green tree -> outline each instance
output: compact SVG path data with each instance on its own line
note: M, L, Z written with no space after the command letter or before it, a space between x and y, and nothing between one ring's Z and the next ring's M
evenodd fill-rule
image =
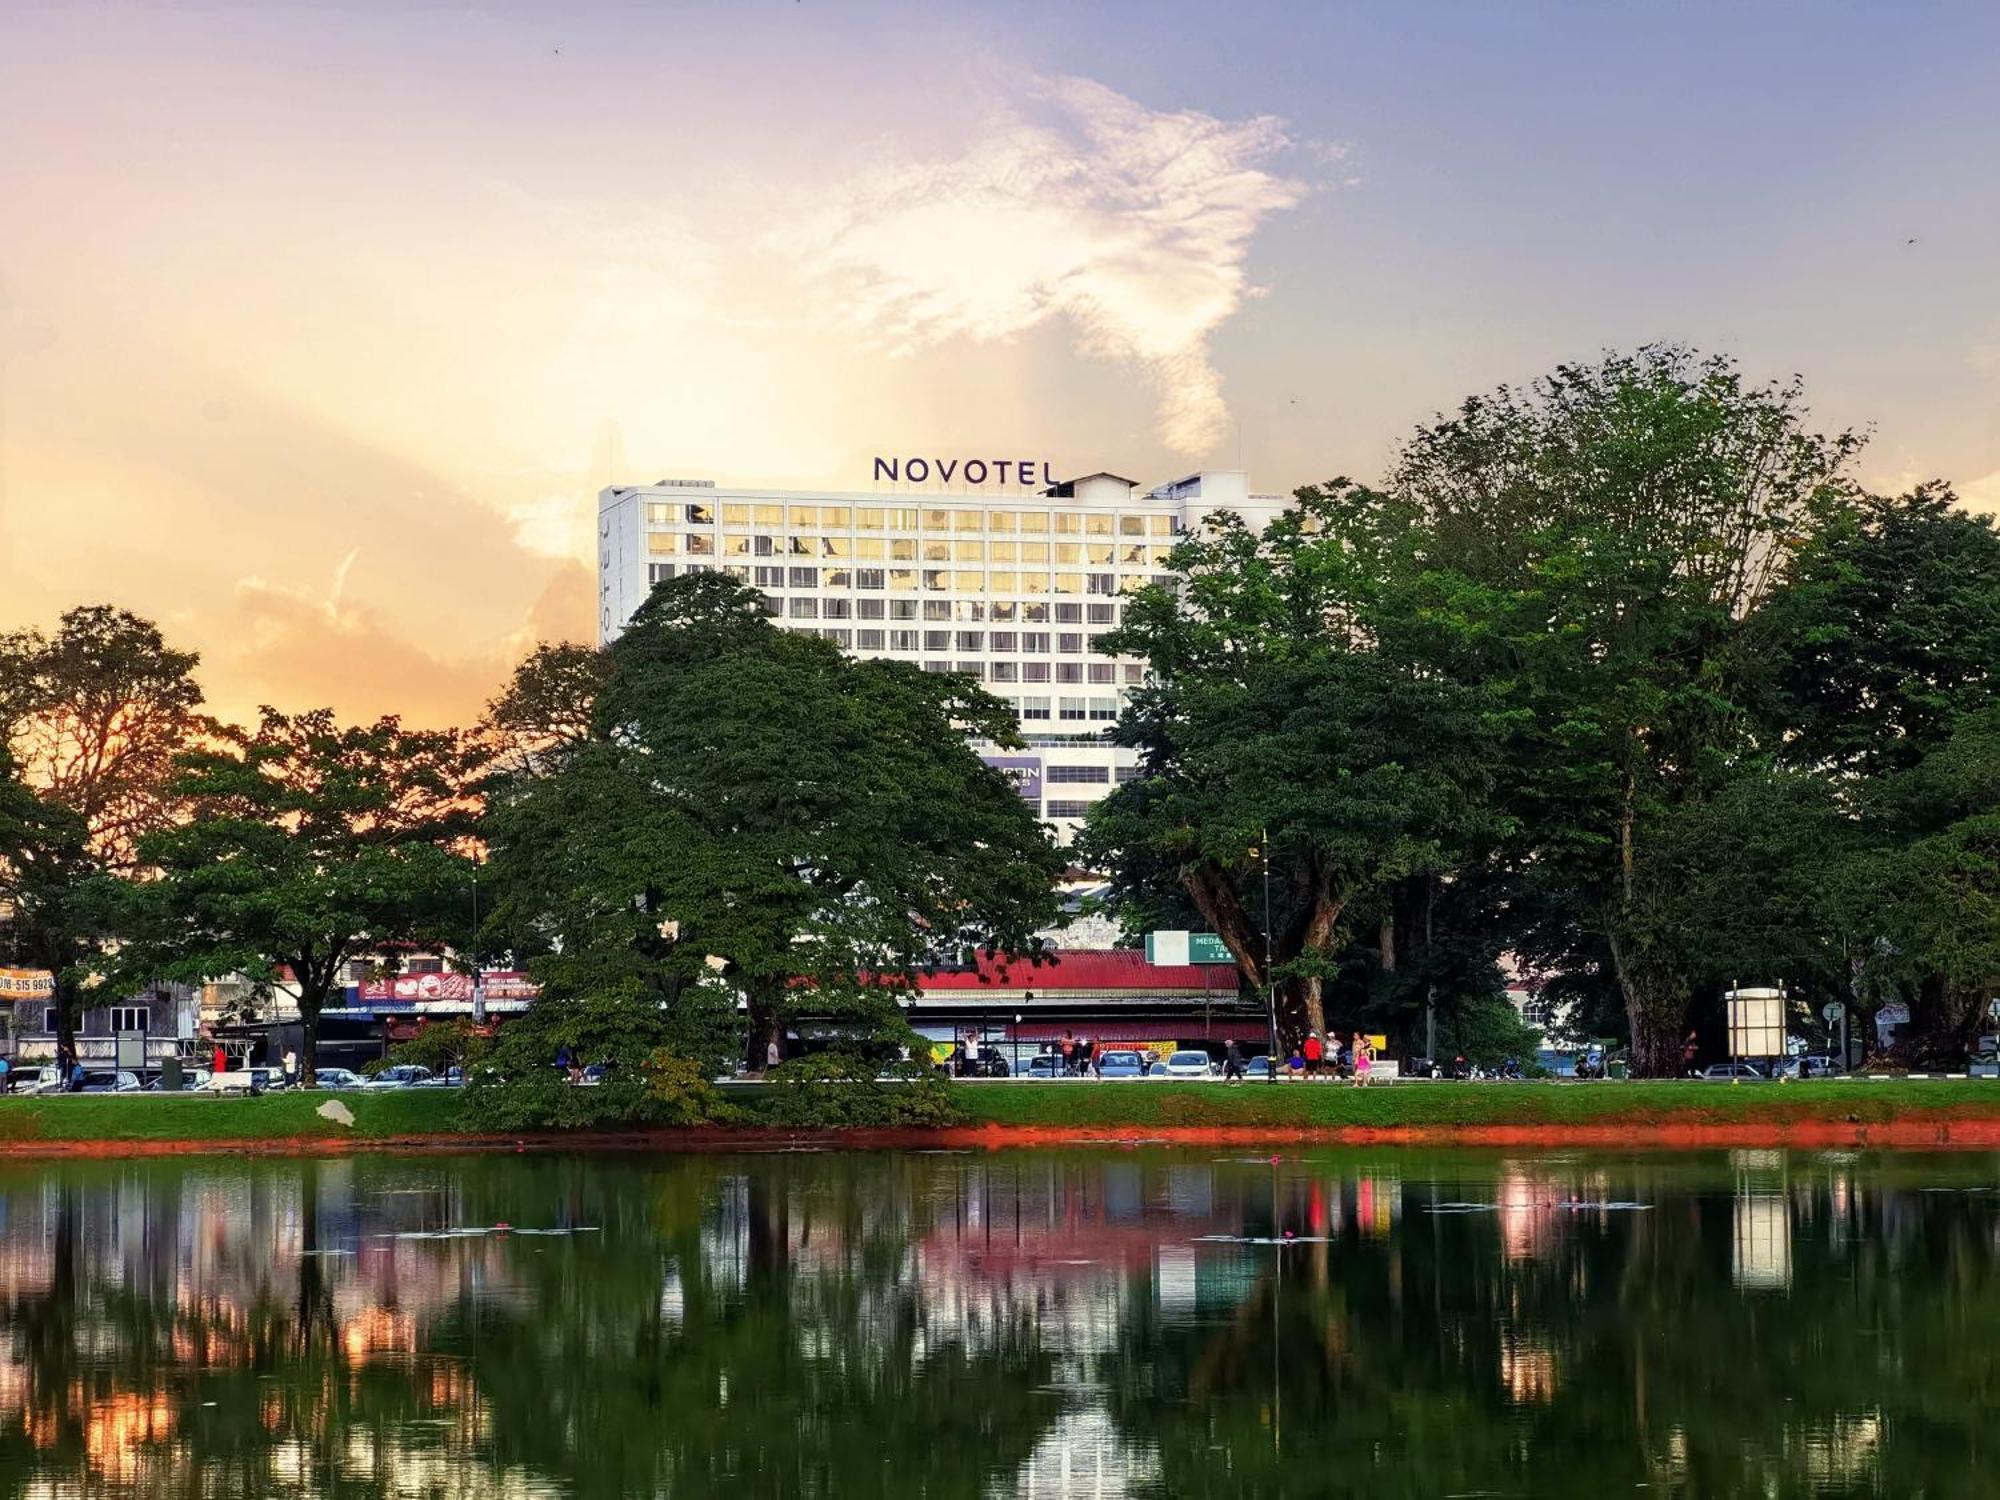
M893 662L849 659L826 641L772 626L756 592L710 573L661 585L608 652L591 734L548 775L517 779L495 793L485 827L497 900L491 925L501 941L533 957L547 1006L633 983L656 1004L675 1007L697 982L719 972L749 1003L749 1055L757 1062L793 1014L848 1016L857 1026L903 1032L895 999L920 969L961 961L975 945L1032 955L1036 931L1056 918L1053 882L1064 861L1009 784L968 748L968 733L1005 745L1017 741L1011 715L973 682Z
M1525 884L1546 919L1541 946L1572 953L1601 941L1625 1002L1636 1072L1660 1076L1676 1070L1695 966L1675 863L1657 852L1667 824L1732 781L1761 747L1756 712L1774 666L1772 604L1796 552L1854 507L1857 492L1846 474L1858 440L1809 430L1799 384L1749 385L1729 359L1700 359L1679 348L1650 348L1588 366L1563 366L1525 390L1504 387L1419 430L1402 454L1389 485L1419 522L1428 571L1458 603L1485 672L1519 683L1530 713L1509 757L1512 803L1532 839Z
M466 789L471 757L457 732L407 729L391 716L367 725L341 726L325 708L290 716L266 708L255 731L231 730L219 746L183 753L172 788L187 804L185 820L142 836L138 852L157 877L131 886L122 914L133 940L119 956L120 972L197 981L239 972L294 992L303 1025L302 1074L308 1086L314 1079L319 1012L351 959L379 955L399 943L440 941L462 930L461 909L472 871L462 851L474 819Z
M1504 687L1446 671L1456 643L1433 623L1442 603L1421 584L1407 510L1390 498L1343 481L1300 493L1300 506L1258 534L1229 520L1186 540L1173 552L1176 586L1141 590L1100 649L1149 659L1150 680L1133 693L1115 735L1142 755L1141 774L1095 807L1079 847L1084 858L1112 873L1118 898L1144 911L1168 911L1183 899L1224 942L1249 986L1277 985L1283 1039L1327 1030L1326 983L1338 974L1355 914L1365 913L1388 968L1396 965L1393 895L1403 882L1454 870L1503 830L1486 793L1505 720ZM1267 875L1272 896L1268 924L1263 909Z
M41 803L68 815L61 820L17 806L13 833L30 835L9 850L14 903L10 934L18 959L53 974L58 1046L73 1051L76 1025L89 998L88 984L106 938L99 879L134 875L139 838L170 823L177 810L169 786L174 756L213 731L212 721L201 712L202 694L192 675L199 657L168 646L155 624L110 605L89 605L65 611L53 636L29 628L0 636L0 728L4 728L9 772Z

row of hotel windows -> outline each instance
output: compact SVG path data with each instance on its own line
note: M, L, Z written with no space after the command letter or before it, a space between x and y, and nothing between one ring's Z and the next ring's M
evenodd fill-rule
M899 538L885 539L801 535L779 536L724 532L720 538L704 533L653 531L647 535L648 553L658 556L698 556L787 557L878 562L1000 563L1033 566L1165 567L1170 547L1139 542L1028 542Z
M975 599L897 599L847 598L834 597L816 599L822 619L969 621L1108 625L1119 624L1120 608L1117 604L1031 601L991 601ZM797 574L816 570L756 569L754 579L740 569L722 569L745 582L755 582L759 588L812 587L812 582L798 582ZM676 564L654 564L649 566L649 586L675 578ZM701 565L686 565L687 573L703 571Z
M1111 723L1117 720L1120 700L1116 697L1073 697L1023 696L1010 702L1022 722L1054 721ZM925 663L925 670L940 670L945 664Z
M1032 511L792 504L692 503L649 501L645 507L648 525L714 525L718 511L723 526L853 528L860 531L911 531L1032 535L1140 536L1171 537L1177 533L1177 517L1171 513L1125 514L1091 511Z
M1059 572L1053 574L926 569L746 567L726 564L720 571L746 582L756 580L761 587L813 587L906 592L917 591L920 571L922 589L933 592L1086 595L1104 597L1133 592L1149 583L1172 586L1172 575L1126 574L1122 580L1115 574ZM675 577L675 564L649 563L649 582L655 584ZM705 571L714 565L691 563L682 565L688 573Z

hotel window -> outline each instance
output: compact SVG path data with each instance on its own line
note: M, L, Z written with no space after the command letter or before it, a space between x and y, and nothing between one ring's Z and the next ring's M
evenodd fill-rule
M673 579L676 571L674 564L649 564L648 573L648 580L650 585L656 585Z
M1142 664L1132 663L1122 664L1123 681L1128 684L1143 684L1145 668Z
M1044 542L1025 542L1020 545L1021 560L1024 564L1046 566L1049 561L1049 544Z
M1152 585L1166 589L1172 589L1176 580L1172 574L1151 574L1149 580Z
M843 506L822 506L819 515L819 524L823 527L843 529L849 525L850 508Z
M936 674L948 674L952 670L950 662L945 660L925 660L922 665L922 670L927 673Z
M852 544L845 538L841 537L820 537L819 555L824 558L848 558L851 554Z
M1081 515L1074 512L1057 512L1054 517L1053 531L1058 535L1077 535L1082 533L1083 528Z
M793 597L789 603L789 617L795 619L813 619L818 617L818 600L808 597Z
M850 569L844 568L836 568L823 571L823 582L825 587L842 588L851 587L852 573Z
M989 511L986 515L987 531L994 533L1013 533L1016 529L1017 518L1015 513L1007 511Z
M922 528L927 531L947 531L950 526L950 511L943 509L927 509L922 512Z
M1054 575L1053 584L1055 593L1078 594L1083 593L1083 574L1074 572L1059 572Z
M869 590L882 590L885 586L885 570L864 568L856 570L855 585L858 589Z
M1092 541L1084 547L1085 559L1090 565L1098 567L1112 566L1115 562L1116 544L1108 541Z
M750 556L751 538L745 533L724 533L721 539L721 554L727 556Z
M1118 716L1119 700L1114 697L1094 697L1090 699L1090 719L1100 721L1115 721Z
M1127 514L1119 517L1119 533L1125 536L1142 536L1146 534L1146 517L1142 515Z
M953 514L953 529L958 532L978 532L984 527L984 513L976 510L959 510Z
M1150 534L1156 537L1171 537L1175 531L1175 519L1168 515L1154 515L1148 517Z
M985 543L975 540L957 540L952 545L953 560L959 562L984 562Z
M1048 516L1046 512L1024 512L1019 514L1019 532L1024 535L1045 535L1048 528Z
M1057 700L1057 716L1060 720L1073 721L1084 721L1088 715L1087 700L1077 697L1062 697Z
M868 561L880 561L885 559L887 555L886 545L882 539L863 538L856 541L854 545L854 554L857 559Z
M1081 655L1084 650L1084 635L1080 632L1062 632L1057 635L1057 649L1061 654L1072 655Z
M1116 768L1115 777L1117 784L1123 785L1140 779L1144 773L1143 767L1138 765L1121 765Z
M948 540L925 538L921 545L921 554L924 561L945 562L951 560L951 544Z
M819 569L810 567L790 567L788 579L791 588L810 588L818 586Z
M893 620L914 620L918 618L918 605L916 600L891 600L889 604L889 618Z
M761 504L754 507L755 524L761 528L776 529L783 526L784 508L780 505Z
M674 524L673 506L663 502L649 502L645 507L646 518L649 525L661 526Z
M1087 576L1087 592L1092 595L1105 596L1115 595L1117 591L1117 580L1115 575L1110 573L1092 573Z
M1018 606L1014 601L998 600L991 603L990 608L991 612L990 618L996 621L1010 621L1018 618Z
M1111 604L1100 604L1092 603L1087 608L1087 619L1089 623L1097 625L1116 624L1116 606Z
M1047 603L1039 601L1032 601L1022 604L1021 617L1023 621L1031 623L1046 623L1049 617Z
M915 591L917 579L916 571L909 569L891 569L888 576L890 589L896 591Z
M785 571L782 567L772 566L759 566L754 569L754 580L758 587L782 587L784 583Z
M989 586L992 591L998 593L1012 593L1018 590L1017 574L1010 570L994 570L989 575Z
M705 504L691 503L684 507L685 522L690 525L710 525L714 519L711 507Z
M1026 595L1040 595L1048 593L1048 576L1041 573L1025 573L1018 576L1018 587L1014 591Z
M947 570L937 569L924 569L923 574L923 586L926 590L940 592L946 591L951 587L950 576Z
M889 631L889 643L891 651L916 652L919 648L920 635L917 631L900 629Z
M1054 621L1060 624L1070 624L1081 623L1083 616L1083 606L1075 603L1059 602L1054 606Z
M817 538L799 535L794 535L788 538L787 555L799 557L814 557L818 555Z
M750 577L750 570L748 566L738 565L729 565L720 569L725 575L747 585Z
M1057 543L1054 548L1054 561L1059 565L1075 565L1083 562L1083 547L1077 543Z
M1093 684L1109 685L1115 682L1116 665L1106 662L1093 662L1088 665L1088 680Z
M1019 705L1019 715L1024 720L1048 720L1051 715L1051 700L1045 696L1026 696L1021 699Z
M1049 800L1046 805L1046 817L1052 819L1073 819L1086 817L1090 804L1084 801L1064 800Z
M1055 682L1062 684L1080 684L1084 681L1083 664L1076 662L1058 662L1055 666Z
M891 561L915 561L917 557L917 542L913 539L899 538L891 541L889 545L889 555Z
M857 529L878 531L884 528L885 514L882 508L862 507L855 510L855 524Z
M114 1034L126 1031L149 1031L150 1008L145 1006L121 1005L110 1007L110 1027Z
M923 633L923 649L927 651L945 651L950 649L951 641L951 632L942 630L928 630Z
M927 620L947 621L953 618L952 602L947 600L924 600L922 608L922 617Z
M691 533L685 536L686 552L692 555L713 555L715 548L714 538L705 534Z
M721 508L722 521L726 525L746 526L750 524L750 507L740 503L726 503Z
M1150 557L1151 565L1155 567L1164 567L1168 565L1171 549L1167 547L1155 546L1150 549Z
M858 648L865 651L872 650L878 651L884 649L885 633L882 629L863 629L858 632Z
M1050 668L1047 662L1030 661L1022 663L1022 681L1029 683L1046 683L1050 681Z
M954 588L962 592L984 592L986 584L986 575L981 571L958 570L952 574Z
M1113 531L1113 517L1107 514L1094 513L1085 516L1085 533L1091 536L1110 536Z
M988 544L989 561L996 563L1015 563L1018 559L1018 543L995 541Z
M825 629L820 632L823 638L836 645L844 650L850 648L852 641L852 633L849 629L837 628L833 629Z
M887 513L888 525L891 530L906 531L915 531L918 525L918 512L912 508L890 508Z
M829 598L823 601L823 618L832 619L845 619L851 617L851 601L843 597Z
M975 661L959 660L956 665L957 672L977 680L983 680L985 673L985 665L981 662Z
M1122 549L1117 560L1125 566L1146 566L1148 557L1147 547L1136 544Z
M761 596L762 609L767 616L776 617L782 615L782 600L775 596L766 594Z
M1011 683L1018 681L1018 665L1010 661L993 663L990 670L991 681Z
M983 631L961 631L956 632L955 649L960 652L977 652L986 649L986 637Z
M989 649L996 653L1015 653L1018 648L1018 637L1015 631L993 631L989 637L990 645Z
M1050 649L1050 637L1048 633L1031 631L1022 634L1022 649L1025 654L1046 654Z
M649 533L647 540L649 552L656 555L672 555L679 550L679 537L676 533Z
M1129 596L1147 586L1148 580L1145 574L1126 574L1123 579L1120 586L1120 594Z
M884 618L884 601L877 599L864 599L855 601L855 616L861 619L880 620Z
M980 600L958 600L953 603L952 617L961 621L982 621L985 617L985 603Z
M1084 785L1108 784L1110 779L1109 767L1098 765L1050 765L1047 771L1047 778L1050 784Z

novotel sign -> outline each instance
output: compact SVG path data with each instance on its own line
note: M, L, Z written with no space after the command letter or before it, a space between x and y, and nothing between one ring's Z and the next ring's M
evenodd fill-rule
M873 460L873 477L876 482L957 483L974 486L992 484L1039 485L1050 486L1055 484L1049 461L1026 459L891 457L876 456Z

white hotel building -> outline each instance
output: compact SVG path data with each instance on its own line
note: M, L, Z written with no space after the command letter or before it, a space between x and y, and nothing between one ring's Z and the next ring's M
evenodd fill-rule
M1126 690L1143 679L1143 661L1098 655L1093 640L1118 625L1125 595L1162 576L1175 537L1217 511L1231 511L1258 530L1290 503L1288 497L1251 494L1241 471L1201 472L1150 490L1107 472L1033 487L924 488L946 464L917 460L877 460L878 489L862 493L746 489L682 480L604 489L599 495L599 641L615 639L654 584L693 571L720 569L760 589L777 624L817 633L853 655L911 660L929 671L966 673L1014 708L1027 749L976 748L1014 775L1023 794L1066 840L1089 806L1132 772L1136 756L1105 741ZM1032 474L1033 465L1009 463L1005 468Z

